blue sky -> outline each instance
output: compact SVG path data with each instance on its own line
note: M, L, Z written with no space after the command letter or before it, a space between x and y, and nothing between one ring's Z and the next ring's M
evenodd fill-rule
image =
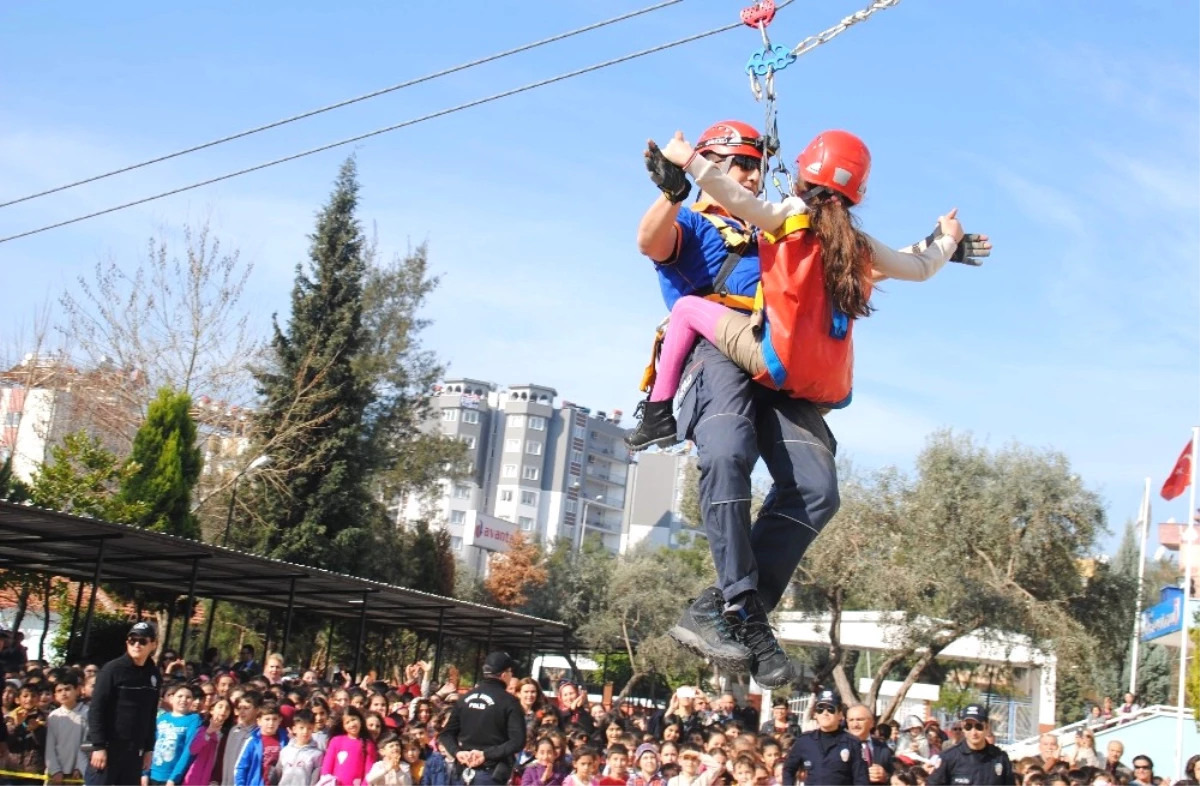
M867 231L897 246L925 235L938 215L956 204L968 229L992 234L997 252L981 270L952 265L926 284L892 283L876 300L879 312L857 331L856 403L830 419L844 451L860 465L909 464L929 431L944 426L971 431L996 447L1013 440L1063 450L1081 475L1108 500L1114 530L1136 513L1144 475L1160 484L1200 417L1200 13L1195 2L978 1L907 0L792 65L778 76L784 149L792 158L822 128L845 127L866 139L874 154L870 193L861 213ZM443 283L430 305L428 342L459 374L511 383L537 381L595 409L632 411L650 330L664 312L651 269L633 245L637 219L655 195L640 165L643 140L683 129L690 137L726 116L761 121L742 69L758 38L744 29L366 141L357 147L365 220L374 223L386 252L427 240ZM649 4L649 0L456 3L262 3L5 4L0 18L0 197L14 197L308 109ZM255 265L248 297L261 330L287 303L294 265L304 259L313 214L327 194L344 149L0 246L6 307L0 315L0 342L27 331L35 310L101 259L135 260L151 232L209 218L217 232ZM741 5L723 0L690 0L601 31L132 174L0 211L0 234L11 234L396 122L733 21ZM866 4L861 0L803 0L780 12L770 31L775 42L793 44ZM1186 497L1155 506L1155 520L1186 517Z

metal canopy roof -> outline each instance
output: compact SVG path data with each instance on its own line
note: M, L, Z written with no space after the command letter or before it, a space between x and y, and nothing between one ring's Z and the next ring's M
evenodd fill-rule
M91 582L103 547L101 581L126 582L146 589L186 596L195 567L196 596L258 607L287 610L290 584L295 585L294 608L330 617L361 619L365 601L367 624L396 626L434 638L442 621L446 636L484 642L515 651L562 651L571 644L567 625L526 615L259 556L147 530L0 500L0 569L18 569Z

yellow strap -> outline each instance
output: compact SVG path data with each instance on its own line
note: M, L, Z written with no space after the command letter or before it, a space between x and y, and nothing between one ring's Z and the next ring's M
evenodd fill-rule
M729 250L739 250L749 245L751 241L751 236L738 230L727 222L721 216L697 211L700 215L711 223L718 231Z
M753 312L762 312L764 308L764 298L762 285L760 281L756 288L756 291L753 300Z
M801 213L790 216L786 218L782 226L775 235L769 233L763 232L764 237L771 243L777 243L788 235L800 230L810 228L810 218L808 213Z
M713 293L705 296L704 299L718 303L728 308L744 311L751 311L754 307L754 299L749 296Z
M650 360L643 373L639 388L642 392L649 393L652 388L656 378L656 363L664 337L663 331L659 330L656 334L653 344Z

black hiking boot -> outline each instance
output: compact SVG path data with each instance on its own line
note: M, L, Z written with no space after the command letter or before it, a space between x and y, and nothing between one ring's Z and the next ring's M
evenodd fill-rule
M635 416L640 419L637 427L626 435L625 442L631 451L639 451L655 445L667 446L677 443L677 426L673 411L673 402L670 400L659 402L644 400L638 404Z
M668 632L671 637L686 649L697 655L708 659L726 674L748 674L751 668L751 651L735 639L733 627L723 613L725 605L723 594L715 587L709 587L684 611L678 623Z
M759 685L770 690L775 690L795 682L798 674L794 664L779 644L770 625L765 608L756 592L750 592L741 607L730 609L724 614L734 627L734 637L752 654L751 674Z

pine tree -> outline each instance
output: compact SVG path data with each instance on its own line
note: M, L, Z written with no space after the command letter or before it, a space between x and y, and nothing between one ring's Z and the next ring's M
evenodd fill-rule
M191 396L162 388L149 406L145 419L135 435L131 457L134 472L126 478L121 489L121 498L127 502L141 501L145 503L146 511L136 523L140 526L159 532L195 539L201 537L198 522L191 510L191 493L200 476L202 465L201 453L196 444L197 427L191 415Z
M132 466L105 449L100 439L81 431L65 435L62 445L51 448L51 460L42 466L32 480L31 490L32 501L37 505L64 512L120 523L134 523L145 514L145 502L122 500L118 491L132 472Z
M8 501L17 503L24 502L30 499L30 490L28 486L15 476L13 465L13 458L10 453L0 467L0 498Z
M372 530L379 525L379 509L366 491L372 458L364 443L364 415L374 400L371 382L360 363L366 340L362 308L363 283L366 271L363 234L356 216L359 188L353 158L343 164L330 199L318 215L310 247L308 269L298 265L292 295L292 311L285 330L276 319L269 367L255 373L264 404L256 419L265 448L271 453L278 481L261 490L254 509L266 539L258 545L270 557L352 573L373 546Z

